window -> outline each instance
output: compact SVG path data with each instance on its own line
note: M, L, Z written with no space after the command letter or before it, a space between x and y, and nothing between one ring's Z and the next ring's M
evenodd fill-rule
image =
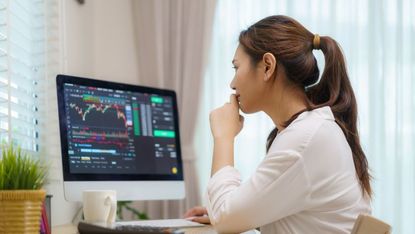
M44 76L45 62L45 42L44 1L16 0L1 0L0 3L0 140L8 142L15 142L27 150L37 152L39 149L38 108L38 85Z
M35 153L41 150L40 146L47 140L40 136L50 134L50 132L42 131L47 129L45 122L50 121L46 116L52 110L48 100L54 97L51 91L55 91L51 84L54 84L54 78L59 68L59 13L59 0L0 0L0 141L17 143L24 149Z

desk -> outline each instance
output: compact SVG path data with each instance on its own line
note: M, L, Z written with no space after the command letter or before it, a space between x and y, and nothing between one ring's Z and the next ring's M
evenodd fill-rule
M56 226L52 228L52 234L78 234L77 226L76 226L72 224L68 224L66 225L62 225ZM187 228L185 232L187 234L201 234L199 233L208 234L217 234L217 232L210 226L205 226L207 227L191 228ZM259 232L253 230L251 231L245 232L242 234L252 234L259 233Z

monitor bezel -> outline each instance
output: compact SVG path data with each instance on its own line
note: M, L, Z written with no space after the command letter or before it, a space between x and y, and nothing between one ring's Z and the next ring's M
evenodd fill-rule
M172 90L162 89L136 85L121 83L117 82L100 80L83 77L74 76L59 74L56 78L57 95L59 119L61 150L63 173L64 181L183 181L183 169L181 152L178 109L177 102L176 92ZM172 97L173 103L174 125L176 133L176 137L178 172L176 175L145 174L97 174L75 173L70 173L68 151L67 127L65 101L64 100L64 85L65 83L88 86L135 92L136 92L168 96Z

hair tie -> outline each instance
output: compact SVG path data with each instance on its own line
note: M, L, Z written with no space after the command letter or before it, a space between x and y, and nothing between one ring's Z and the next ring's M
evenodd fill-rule
M313 49L317 49L316 50L320 49L320 36L317 34L315 34L313 40Z

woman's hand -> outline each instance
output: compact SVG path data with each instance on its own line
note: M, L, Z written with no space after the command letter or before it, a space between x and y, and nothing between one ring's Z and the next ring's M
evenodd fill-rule
M210 224L210 220L208 216L207 216L208 214L206 208L201 206L197 206L199 207L194 207L190 209L185 213L184 218L191 221L200 223L205 224Z
M242 130L244 120L243 116L239 115L239 107L237 99L235 94L230 95L230 102L225 104L221 107L214 110L210 113L210 125L213 137L216 139L226 138L228 139L232 139L237 136L237 134Z

